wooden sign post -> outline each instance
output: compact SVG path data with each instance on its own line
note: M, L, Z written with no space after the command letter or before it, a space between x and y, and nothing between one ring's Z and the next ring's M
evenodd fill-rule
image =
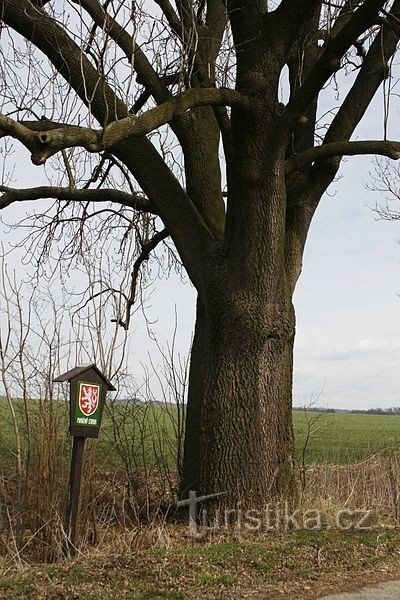
M106 395L107 391L115 391L114 387L104 376L96 366L92 364L87 366L79 366L55 378L54 382L70 382L70 435L74 436L69 479L67 505L65 519L65 531L66 535L65 554L69 556L76 555L76 528L78 511L83 458L84 446L86 438L97 438L99 434Z

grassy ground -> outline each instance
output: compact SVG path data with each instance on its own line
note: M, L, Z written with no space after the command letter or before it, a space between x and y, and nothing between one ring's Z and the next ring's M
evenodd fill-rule
M85 554L74 560L67 560L58 564L16 568L3 565L3 574L0 578L0 598L16 600L21 598L107 600L114 597L133 600L155 598L175 600L223 598L227 599L256 598L274 600L281 598L312 599L336 589L346 589L400 575L399 552L400 534L396 532L374 532L338 534L333 531L297 531L283 535L260 535L249 538L226 536L222 539L190 542L185 531L180 525L155 532L164 545L143 550L116 554L111 550L108 555Z

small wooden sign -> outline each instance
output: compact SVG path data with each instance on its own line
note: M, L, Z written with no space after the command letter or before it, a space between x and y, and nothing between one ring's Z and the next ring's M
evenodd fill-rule
M79 366L57 377L54 382L70 382L70 435L74 436L68 490L68 495L65 521L66 543L64 547L66 555L73 556L76 552L76 528L80 490L85 438L97 438L99 434L106 395L107 391L115 391L115 387L110 383L95 364L85 366Z
M95 364L84 366L79 366L57 377L54 381L60 382L70 381L70 435L81 437L97 438L99 434L106 395L107 391L115 391L115 387L109 382Z

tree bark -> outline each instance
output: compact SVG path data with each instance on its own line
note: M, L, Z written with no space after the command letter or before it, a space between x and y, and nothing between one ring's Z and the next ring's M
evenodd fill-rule
M222 501L225 507L235 508L240 501L242 507L261 509L270 501L293 497L293 464L292 395L293 346L295 330L295 317L290 293L283 284L279 294L281 300L276 303L276 290L264 290L263 297L231 292L228 273L214 285L210 284L209 294L206 302L198 301L195 335L192 349L186 429L184 473L181 489L183 496L191 489L202 495L225 492Z
M195 328L190 358L189 383L189 390L186 414L184 453L183 473L180 485L181 495L185 496L190 490L200 490L200 467L202 460L202 451L204 444L203 436L200 432L202 426L205 385L206 378L209 371L211 346L206 323L206 317L205 308L200 298L197 299Z

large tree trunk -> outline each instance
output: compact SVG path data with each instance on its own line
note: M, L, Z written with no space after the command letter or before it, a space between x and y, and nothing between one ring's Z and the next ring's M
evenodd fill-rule
M235 508L238 502L243 506L260 509L271 500L291 496L293 491L293 464L292 459L293 439L291 407L293 351L295 320L291 298L275 303L266 289L264 297L248 298L229 292L229 283L221 281L218 290L214 289L205 308L199 301L195 337L192 351L185 444L184 478L181 491L195 490L201 494L228 492L222 499L226 507Z

